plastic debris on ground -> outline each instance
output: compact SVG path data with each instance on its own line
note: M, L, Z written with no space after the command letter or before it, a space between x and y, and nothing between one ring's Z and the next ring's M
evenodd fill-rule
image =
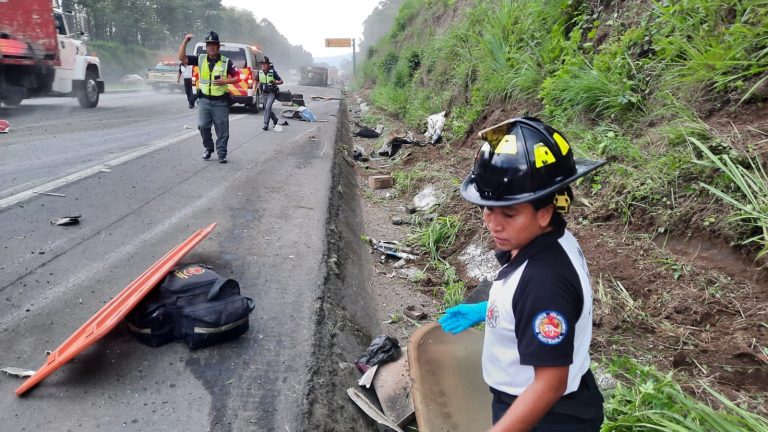
M445 194L442 192L436 189L434 185L430 184L418 193L413 199L413 203L415 210L424 211L442 202L445 198Z
M383 425L397 432L405 432L398 425L386 417L386 415L382 412L364 395L359 390L352 388L348 388L347 391L348 396L370 417L378 423Z
M356 144L354 147L352 156L354 160L363 162L367 162L371 159L366 156L365 155L365 149L361 146Z
M407 247L396 241L381 241L361 234L361 239L368 244L371 248L382 252L386 255L408 260L415 260L419 257L414 254L413 249Z
M473 279L479 281L485 278L493 278L499 267L499 263L493 250L485 245L481 238L477 238L459 253L458 259L465 265L467 275Z
M427 118L427 122L428 126L425 136L428 142L432 144L437 144L441 140L442 134L443 129L445 124L445 111L439 113L431 115Z
M6 367L0 370L1 371L6 374L9 375L21 378L31 377L37 371L13 367Z
M273 127L273 131L278 132L283 132L283 127L280 125L276 125Z
M281 116L287 118L291 118L300 120L304 121L313 122L318 121L317 117L307 108L302 106L295 109L287 109L282 111Z
M73 216L67 216L56 219L51 220L50 223L53 225L62 226L71 225L75 225L80 223L79 219L82 215L77 215Z
M401 349L397 339L384 335L378 335L371 343L364 354L363 354L355 361L355 365L361 373L366 373L370 367L396 360L401 356Z
M11 124L6 120L0 120L0 133L8 133L10 130Z
M380 133L373 129L367 126L362 126L361 128L353 133L353 135L358 137L365 138L378 138L380 135Z
M409 131L396 130L390 132L387 137L385 144L376 152L380 156L393 157L401 149L403 144L422 144L417 140L416 140L413 133Z

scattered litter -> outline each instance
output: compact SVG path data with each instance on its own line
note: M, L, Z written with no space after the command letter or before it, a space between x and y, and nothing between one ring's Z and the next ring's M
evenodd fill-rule
M273 131L278 132L283 132L283 127L280 125L276 125L273 127Z
M355 361L355 365L361 373L365 373L369 369L374 366L396 360L400 357L401 349L397 339L382 334L376 337L371 343L364 354L363 354Z
M353 159L357 161L366 162L370 160L366 155L365 157L365 151L363 147L359 145L355 144L353 151Z
M183 128L186 129L193 129L193 127L191 125L187 124L185 124Z
M378 150L377 154L381 156L392 157L399 151L403 144L420 144L415 138L412 132L408 131L397 130L395 131L391 131L388 135L385 144Z
M389 175L373 175L368 177L368 186L374 189L385 189L392 188L394 184L394 178Z
M79 219L82 215L77 215L73 216L67 216L56 219L51 220L50 223L53 225L61 226L70 225L75 225L80 223Z
M363 114L367 113L369 110L370 109L368 104L364 102L360 104L360 109Z
M358 382L358 385L362 387L370 388L377 370L379 369L379 365L375 365L367 370L362 376Z
M444 127L445 123L445 111L439 113L431 115L427 118L428 127L425 136L430 143L434 144L438 143L441 139L442 135L442 131Z
M311 141L318 141L318 138L312 135L311 135L307 138Z
M314 95L310 96L310 97L313 101L317 101L321 100L325 101L336 100L341 100L340 98L334 97L329 97Z
M413 421L415 414L413 402L411 395L411 379L409 373L408 359L406 355L402 355L398 360L386 364L380 365L373 380L373 386L385 416L390 420L396 423L399 427L404 428ZM406 354L406 348L402 348L402 353Z
M353 133L354 136L365 138L377 138L380 136L380 132L377 131L367 126L362 126L359 130Z
M288 126L289 124L285 119L283 122L279 123L279 125L284 126Z
M445 194L437 190L434 185L430 184L417 194L413 199L413 204L415 209L422 211L426 210L432 207L445 199Z
M36 191L33 193L37 194L53 196L60 197L66 197L66 195L64 194L48 192L44 192Z
M413 250L404 246L400 243L396 241L382 241L374 239L364 235L361 235L361 239L365 242L372 248L380 251L387 255L408 260L415 260L419 257L413 254Z
M370 401L359 391L353 388L348 388L347 391L348 396L370 417L377 422L388 427L396 432L405 432L400 427L390 420Z
M0 133L8 133L10 130L11 125L10 124L7 120L0 120Z
M405 220L399 217L393 217L391 221L392 224L395 225L409 225L411 222L407 220Z
M416 306L414 305L409 305L403 310L403 314L407 317L416 321L424 320L427 316L427 314Z
M310 110L303 106L301 106L296 109L287 109L282 111L281 116L287 118L291 118L309 122L324 121L328 120L318 120L316 116Z
M22 378L31 377L37 371L13 367L6 367L0 370L1 371L9 375L18 377Z
M107 173L111 172L111 169L107 168L103 168L99 171L102 172Z
M405 267L407 263L405 259L401 259L391 266L396 269L400 269Z

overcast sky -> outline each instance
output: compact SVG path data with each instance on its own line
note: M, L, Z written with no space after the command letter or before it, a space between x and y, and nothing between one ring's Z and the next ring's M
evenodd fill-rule
M265 18L272 22L278 30L282 34L294 45L300 45L315 57L327 57L351 53L351 48L325 48L325 38L354 38L359 42L363 32L363 22L378 4L381 0L315 0L265 1L254 2L253 0L222 0L223 5L230 7L235 7L252 11L258 20Z

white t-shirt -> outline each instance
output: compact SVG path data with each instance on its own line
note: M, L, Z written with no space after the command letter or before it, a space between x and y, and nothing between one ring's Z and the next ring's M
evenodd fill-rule
M180 69L182 75L182 79L191 79L192 77L193 70L193 66L189 65L182 65L181 64Z
M484 378L489 386L511 395L519 395L534 381L534 366L569 366L566 394L576 391L583 376L590 367L589 346L592 334L592 297L590 280L586 262L575 238L569 231L560 229L540 235L501 268L491 288L486 316L482 362Z

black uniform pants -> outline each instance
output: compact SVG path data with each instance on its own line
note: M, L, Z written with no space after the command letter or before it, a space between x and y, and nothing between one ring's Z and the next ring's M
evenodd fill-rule
M196 99L196 95L193 90L192 82L192 78L184 78L184 87L185 91L188 101L189 106L192 107L194 106Z
M583 376L578 390L561 398L545 416L532 428L530 432L599 432L604 419L603 400L592 373L589 369ZM492 398L492 415L494 424L504 415L517 397L491 388Z

